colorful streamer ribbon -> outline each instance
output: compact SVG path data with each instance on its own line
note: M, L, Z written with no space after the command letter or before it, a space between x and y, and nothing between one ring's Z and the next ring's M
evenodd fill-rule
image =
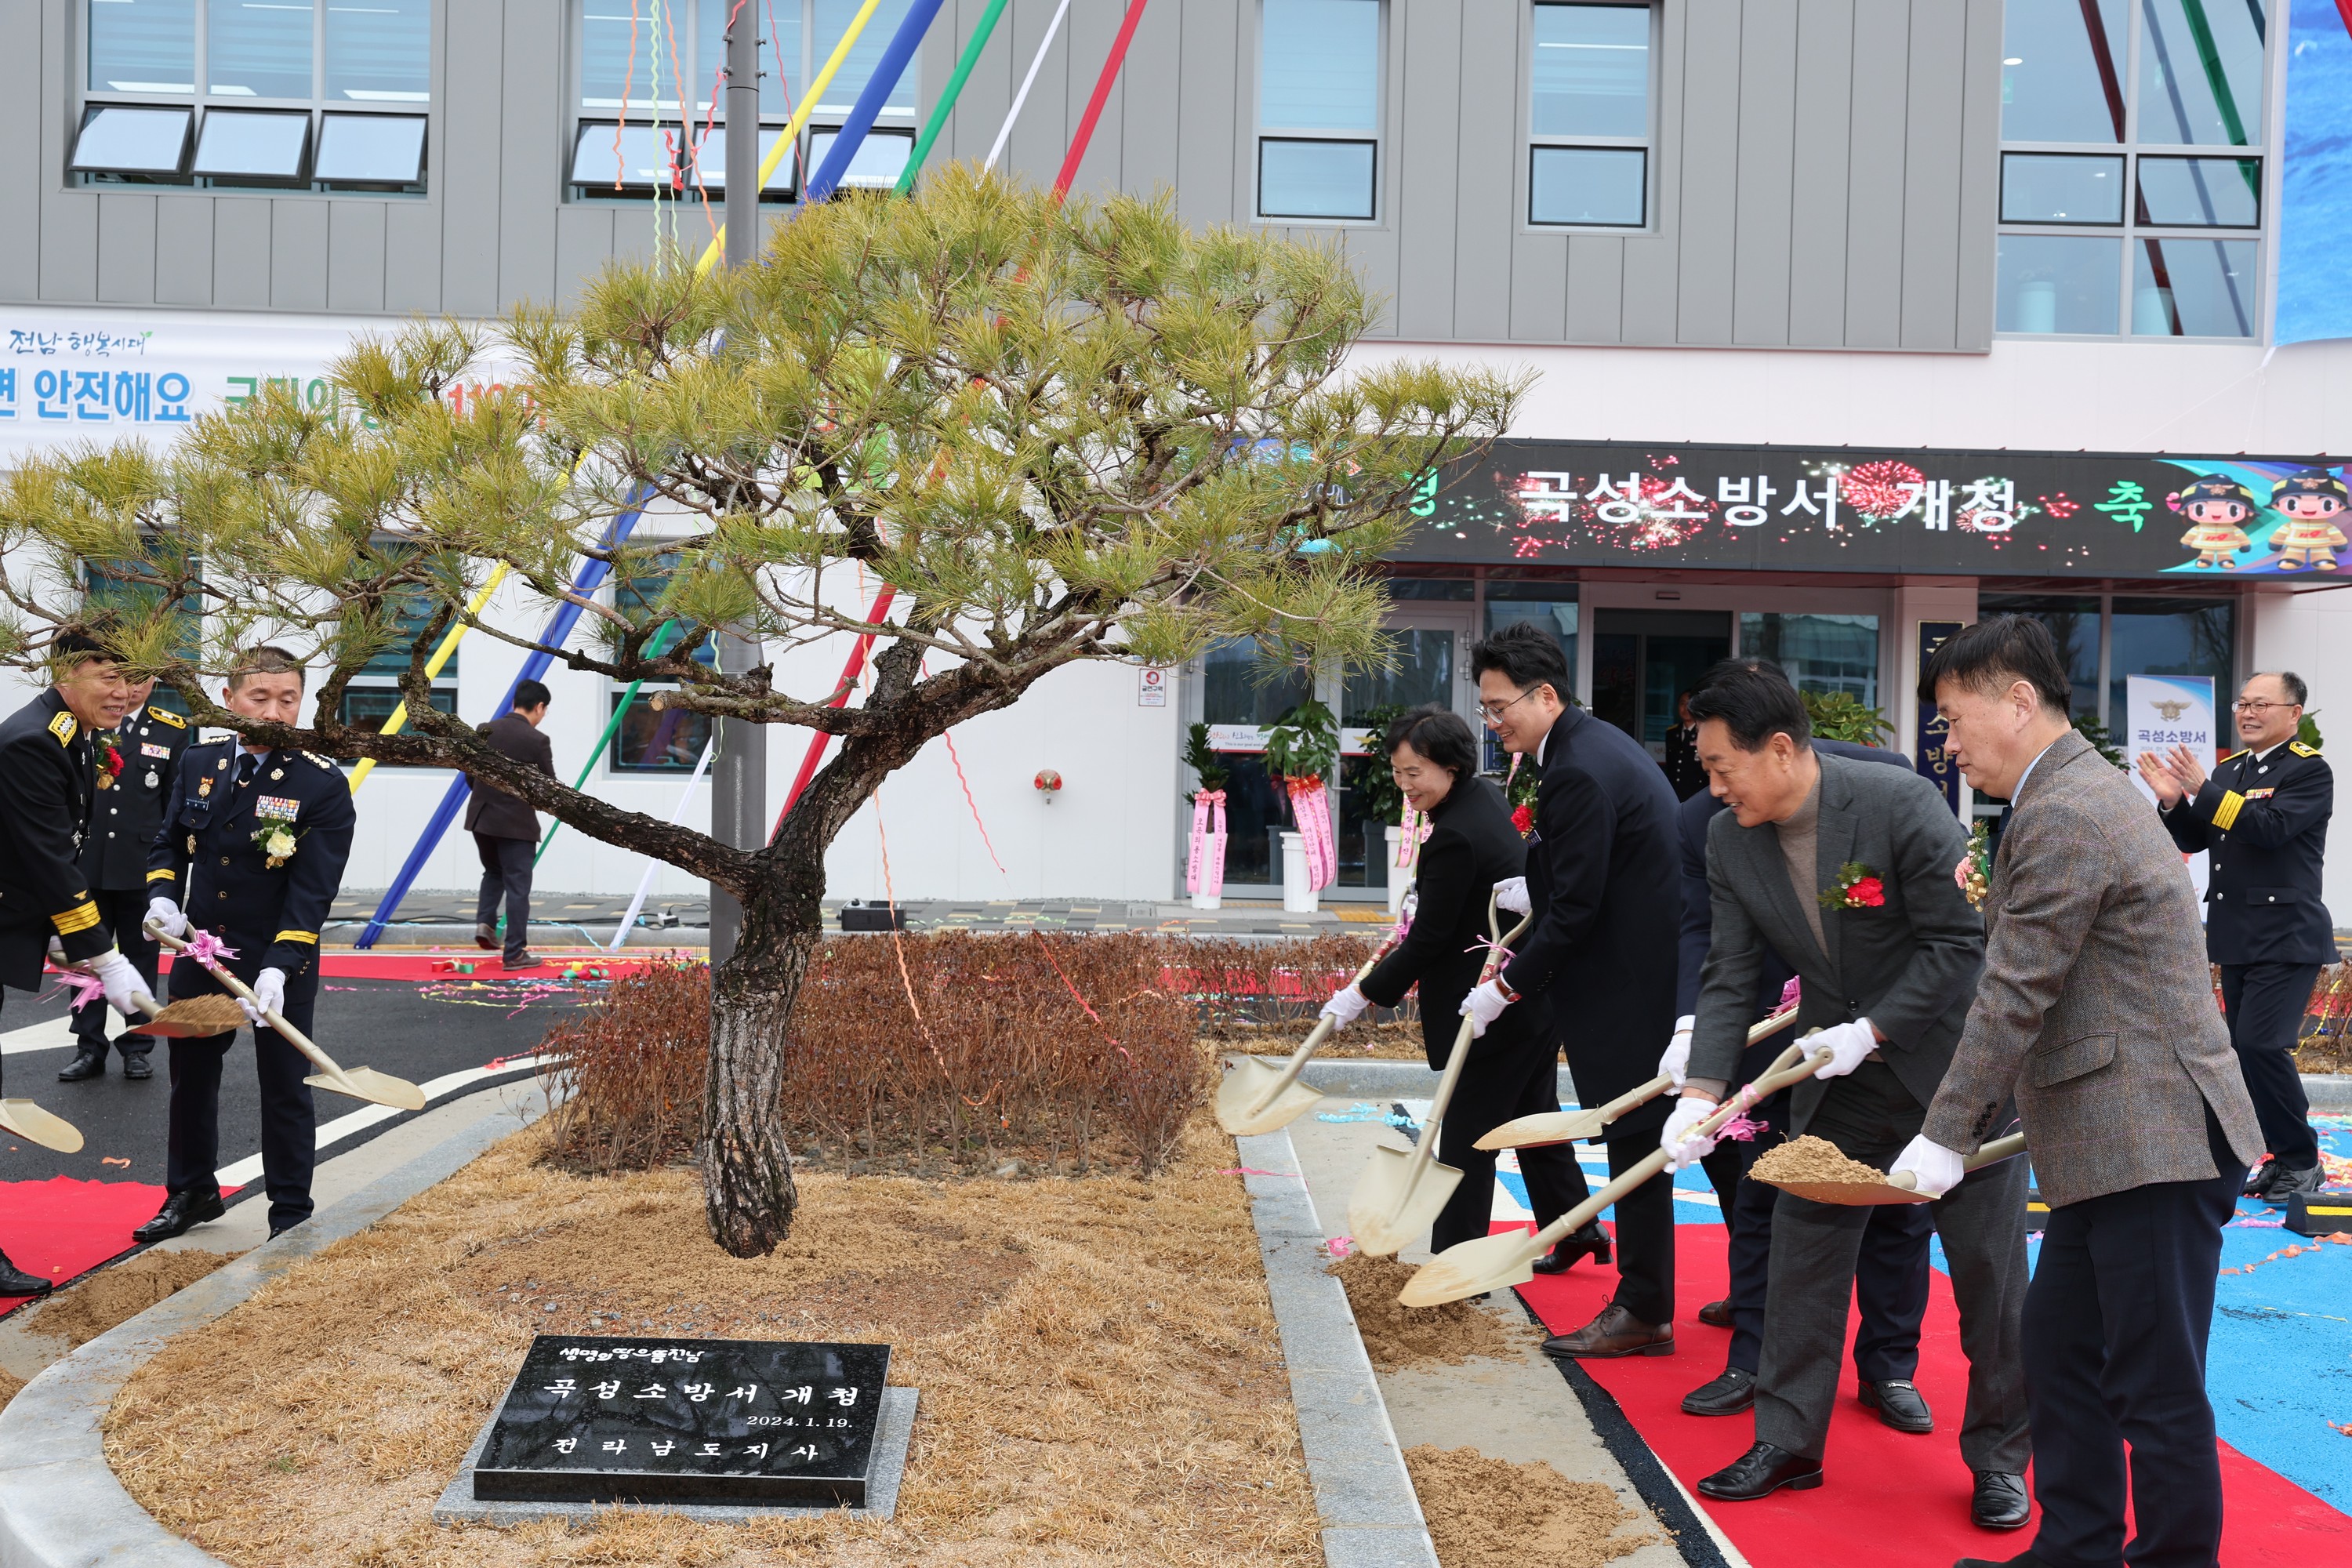
M1337 874L1337 857L1325 784L1319 777L1284 780L1306 853L1309 887L1318 890L1334 883Z
M1227 836L1224 791L1202 789L1193 796L1194 814L1190 841L1186 879L1186 891L1213 897L1222 895Z

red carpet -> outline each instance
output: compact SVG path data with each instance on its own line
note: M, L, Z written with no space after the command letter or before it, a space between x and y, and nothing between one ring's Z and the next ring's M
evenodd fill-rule
M153 1216L163 1202L163 1187L133 1182L92 1182L60 1176L45 1182L0 1182L0 1247L20 1269L58 1281L68 1279L132 1247L131 1230ZM0 1314L21 1304L25 1298L0 1296Z
M1823 1563L1869 1563L1874 1568L1947 1568L1962 1555L2004 1560L2030 1547L2033 1527L2012 1532L1980 1531L1968 1519L1971 1476L1958 1456L1957 1432L1968 1375L1948 1279L1936 1271L1916 1382L1937 1415L1937 1431L1927 1437L1895 1434L1852 1397L1854 1375L1848 1361L1825 1454L1826 1485L1811 1492L1781 1492L1752 1503L1703 1503L1717 1525L1756 1568L1816 1568ZM1726 1231L1717 1225L1677 1225L1678 1354L1580 1363L1613 1397L1661 1460L1697 1500L1696 1481L1737 1458L1753 1440L1752 1417L1698 1418L1679 1412L1680 1397L1720 1372L1730 1332L1697 1322L1696 1307L1726 1294ZM2232 1568L2304 1568L2319 1562L2352 1562L2352 1518L2223 1444L2221 1451L2228 1507L2224 1559ZM1616 1272L1586 1260L1564 1277L1540 1277L1519 1290L1554 1332L1580 1328L1604 1306L1616 1282Z

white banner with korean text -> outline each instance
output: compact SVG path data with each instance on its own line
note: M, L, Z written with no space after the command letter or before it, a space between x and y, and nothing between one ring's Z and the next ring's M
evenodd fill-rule
M2220 759L2214 683L2210 677L2131 674L2126 676L2126 719L2123 750L2128 765L2145 750L2166 755L2176 746L2185 746L2209 772ZM2201 899L2209 879L2207 854L2200 852L2188 858L2192 880ZM2154 806L2155 795L2133 766L2130 771L2134 784Z

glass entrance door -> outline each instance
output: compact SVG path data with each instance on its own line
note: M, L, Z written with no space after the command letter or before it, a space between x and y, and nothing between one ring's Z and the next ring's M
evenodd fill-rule
M1601 609L1593 615L1592 712L1640 741L1663 763L1668 730L1676 721L1675 703L1679 694L1692 687L1710 665L1730 654L1732 627L1729 612Z

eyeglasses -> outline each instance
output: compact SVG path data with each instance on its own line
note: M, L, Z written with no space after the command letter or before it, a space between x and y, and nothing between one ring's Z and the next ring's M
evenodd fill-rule
M1496 726L1509 708L1530 698L1538 688L1523 691L1503 702L1481 702L1478 706L1478 711L1487 727Z
M2231 705L2236 713L2260 715L2273 708L2284 707L2297 707L2301 704L2274 702L2266 700L2253 700L2240 699Z

